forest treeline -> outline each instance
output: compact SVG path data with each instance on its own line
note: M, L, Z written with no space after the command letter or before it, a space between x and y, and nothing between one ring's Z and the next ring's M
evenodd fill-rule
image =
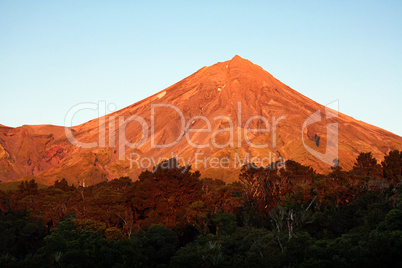
M338 166L326 175L316 173L312 168L293 161L286 161L286 168L257 167L251 163L242 167L238 181L228 184L216 179L200 178L201 174L188 167L179 166L176 159L170 159L169 165L160 164L151 171L144 171L135 182L125 177L87 187L75 187L62 178L46 189L39 189L35 180L21 182L16 191L0 192L0 267L380 267L398 267L402 260L402 152L395 150L388 153L380 164L371 153L360 153L352 170L344 171Z

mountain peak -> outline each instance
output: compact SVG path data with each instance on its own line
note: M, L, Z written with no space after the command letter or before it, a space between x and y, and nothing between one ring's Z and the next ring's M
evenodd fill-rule
M156 164L166 157L177 157L201 171L207 177L229 180L234 179L242 162L254 159L267 164L271 161L291 159L312 166L319 171L331 169L327 162L320 161L315 157L330 150L327 130L332 124L327 121L324 107L287 86L278 80L258 65L237 55L231 59L217 63L202 69L154 95L100 119L96 119L72 128L73 140L66 136L65 128L53 126L25 126L17 128L10 128L0 125L0 167L5 167L0 174L0 180L7 180L23 178L28 175L33 175L43 183L51 185L57 179L64 177L70 183L77 183L77 179L86 179L96 183L103 179L130 176L134 179L143 170ZM390 150L402 148L402 138L339 113L338 117L332 119L338 126L339 154L332 159L337 158L346 169L352 168L358 151L371 151L376 158L382 158ZM214 159L228 159L230 163L219 172ZM100 145L94 148L76 147L77 144L90 144L94 142ZM318 113L319 120L309 124L305 124Z
M231 65L238 65L249 66L250 64L254 65L253 63L248 60L243 58L238 55L235 55L232 59L228 61Z
M245 59L236 54L231 60L231 61L236 60L245 60Z

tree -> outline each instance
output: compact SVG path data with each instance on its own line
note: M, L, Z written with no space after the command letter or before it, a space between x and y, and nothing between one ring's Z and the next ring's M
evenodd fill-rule
M353 171L355 171L358 175L362 177L367 177L365 176L371 177L380 176L381 174L381 167L377 162L376 158L374 158L371 152L365 153L361 152L363 153L360 153L356 160L356 162L353 167Z
M61 190L65 192L70 191L74 191L76 189L73 185L69 186L68 183L65 178L63 178L59 181L60 180L56 180L53 186L53 187Z
M202 256L203 263L203 267L223 267L224 261L224 257L221 248L222 248L221 244L215 242L209 241L206 245L206 251Z
M153 172L147 171L140 173L139 180L135 182L130 190L132 196L131 201L136 220L141 222L145 227L155 224L162 224L169 227L178 226L184 227L187 223L186 218L186 212L191 203L201 199L201 183L199 179L200 175L199 171L191 172L191 166L179 167L175 158L162 162L155 167Z
M389 154L384 157L384 161L381 162L383 169L385 179L386 178L396 184L402 181L402 151L394 150L389 152Z
M77 220L69 217L58 224L45 239L46 244L39 250L38 255L42 256L42 266L47 267L55 263L56 259L58 265L69 267L139 267L144 266L145 259L141 252L140 246L138 240L132 239L124 241L118 240L107 240L102 234L109 235L109 231L117 234L111 229L104 229L104 224L95 222L90 220Z
M38 186L35 180L33 179L29 180L31 181L22 181L18 186L18 191L17 191L19 195L24 197L29 195L33 195L37 194L38 190Z
M249 221L254 222L262 221L260 216L265 217L271 209L275 207L281 199L292 191L293 187L292 178L300 173L294 170L295 164L294 166L292 161L289 166L290 170L287 171L268 168L261 167L257 167L253 164L244 165L241 170L241 174L239 175L239 179L242 183L244 188L243 222L247 225ZM261 214L257 215L253 214L256 210Z
M217 236L222 235L229 235L235 232L237 226L236 217L233 213L230 213L218 212L212 220L216 227L216 234Z
M209 231L208 226L210 209L206 206L204 202L200 201L195 201L197 202L194 202L188 207L187 212L187 222L195 228L199 233L203 235L207 235Z
M167 265L169 262L171 257L175 254L179 247L179 240L177 234L173 231L162 225L153 225L146 230L146 231L141 233L139 237L142 248L144 254L148 260L148 267L155 267L163 264Z
M0 214L0 251L4 256L5 260L11 258L6 258L7 256L19 259L24 258L26 255L34 253L38 248L42 246L43 239L47 233L46 228L42 225L33 221L33 220L27 217L26 213L13 214L12 212L7 214Z

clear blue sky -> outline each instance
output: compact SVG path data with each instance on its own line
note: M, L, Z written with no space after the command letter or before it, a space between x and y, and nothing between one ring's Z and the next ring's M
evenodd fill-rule
M191 74L203 66L230 59L237 54L259 65L283 82L305 95L324 105L339 99L339 111L402 136L402 1L319 1L159 1L41 1L0 1L0 124L16 127L25 124L48 124L63 125L66 112L77 103L104 101L115 104L120 109L159 91ZM75 118L74 125L96 117L96 113L89 111Z

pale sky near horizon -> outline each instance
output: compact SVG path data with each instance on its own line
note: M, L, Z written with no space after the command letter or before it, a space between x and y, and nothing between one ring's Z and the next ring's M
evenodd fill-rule
M401 1L180 1L0 1L0 124L15 127L27 124L46 124L63 125L65 116L69 109L79 103L104 101L121 109L155 93L188 76L204 66L231 59L236 54L259 65L283 82L304 95L324 105L339 99L339 111L360 120L377 126L402 136L402 5ZM74 125L98 117L96 112L88 111L75 117Z

